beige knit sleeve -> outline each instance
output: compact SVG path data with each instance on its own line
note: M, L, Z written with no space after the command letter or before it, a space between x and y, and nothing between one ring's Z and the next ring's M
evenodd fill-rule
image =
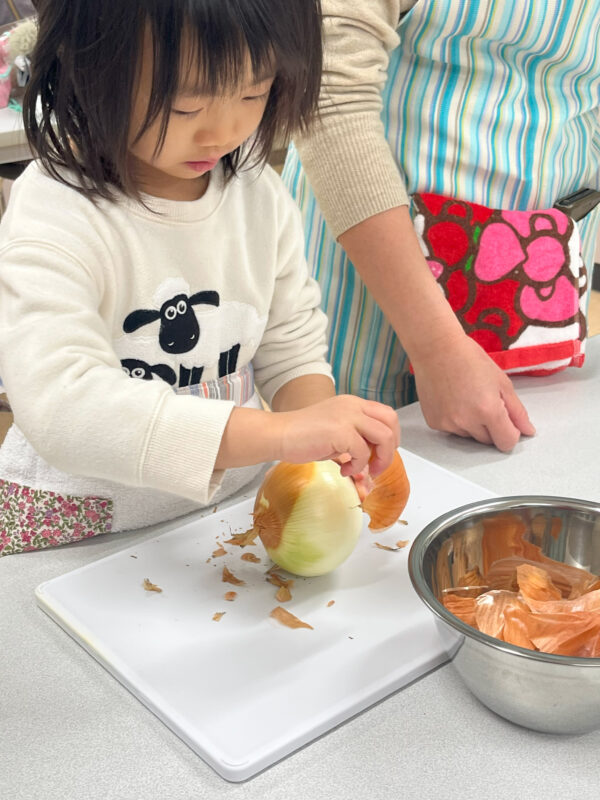
M381 92L386 80L389 52L400 42L396 30L401 13L414 5L415 0L322 0L325 50L323 80L320 102L320 118L309 134L294 139L303 165L320 206L335 237L367 218L388 209L408 202L405 186L385 137L381 117L382 103Z

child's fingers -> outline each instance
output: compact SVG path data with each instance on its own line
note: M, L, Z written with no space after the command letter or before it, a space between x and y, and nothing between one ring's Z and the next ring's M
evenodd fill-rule
M399 447L400 441L400 427L397 415L395 410L389 406L373 401L366 401L363 411L368 416L379 421L393 432L395 448Z
M372 488L373 482L370 476L368 467L360 472L352 476L351 476L358 494L361 502L366 498Z
M380 473L389 466L393 458L397 446L399 431L395 426L391 428L386 424L376 419L369 417L365 417L359 426L359 432L369 445L369 474L376 475Z
M365 412L372 416L379 422L391 431L392 437L391 446L385 437L380 441L373 439L371 440L372 448L372 453L369 465L369 471L371 475L377 475L384 471L389 465L393 457L394 452L398 447L400 443L400 426L396 412L391 407L383 405L379 403L370 403Z
M362 459L353 459L341 465L340 470L341 474L345 477L352 477L357 474L361 472L364 467L365 466L361 466L362 462Z
M371 451L369 443L362 436L357 433L354 437L347 450L343 455L348 455L350 458L340 465L340 470L342 475L347 476L353 476L359 474L367 467L371 455Z
M346 449L352 458L340 465L341 474L345 476L355 476L364 471L368 468L370 474L375 475L382 471L391 463L394 451L394 441L389 433L385 436L387 443L373 443L366 434L361 431L362 435L357 434L353 441Z
M381 473L390 465L393 455L393 449L388 458L387 451L382 455L378 455L378 450L375 446L369 464L369 470L371 475L375 476Z

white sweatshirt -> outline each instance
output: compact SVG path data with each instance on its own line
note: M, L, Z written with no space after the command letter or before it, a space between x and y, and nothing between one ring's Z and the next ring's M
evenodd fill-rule
M19 427L40 458L65 473L171 492L201 504L210 502L224 475L213 467L234 400L256 406L251 364L258 389L267 403L286 382L303 374L331 374L326 360L325 317L319 309L319 289L306 270L299 213L274 171L244 173L224 187L220 171L213 172L206 195L191 203L145 197L150 210L129 199L93 202L49 177L33 162L14 185L8 210L0 226L0 372ZM251 391L230 395L226 373L240 373Z

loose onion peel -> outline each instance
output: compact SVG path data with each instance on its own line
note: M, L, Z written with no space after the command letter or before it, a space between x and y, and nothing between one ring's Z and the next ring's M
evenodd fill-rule
M396 452L391 465L380 475L369 479L366 485L368 493L362 502L353 479L341 475L339 463L331 461L310 462L305 464L279 463L268 472L257 494L253 512L254 524L252 534L260 538L270 558L280 567L294 574L307 577L328 574L347 559L355 547L363 526L362 510L370 516L369 529L382 530L397 521L408 500L410 486L400 454ZM365 482L361 483L361 492L365 493Z
M403 462L399 453L395 451L392 463L383 473L373 479L372 488L362 502L362 509L370 517L369 529L376 531L384 530L394 524L399 518L407 503L410 491L410 486Z

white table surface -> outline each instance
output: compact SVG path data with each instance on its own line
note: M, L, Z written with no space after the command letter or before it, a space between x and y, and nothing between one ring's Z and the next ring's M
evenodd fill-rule
M26 140L21 113L11 108L2 108L0 111L0 164L16 162L29 159L31 158L31 152Z
M578 737L549 736L521 729L492 714L466 691L450 665L445 665L373 707L244 784L229 784L219 777L36 606L33 591L38 584L156 533L108 535L73 546L0 558L0 797L12 800L215 800L443 800L508 800L554 796L598 800L600 732ZM522 441L510 456L466 440L434 433L426 428L417 405L400 410L404 446L500 494L550 493L596 500L600 499L600 335L590 341L586 366L543 379L520 378L516 385L538 429L537 437Z

